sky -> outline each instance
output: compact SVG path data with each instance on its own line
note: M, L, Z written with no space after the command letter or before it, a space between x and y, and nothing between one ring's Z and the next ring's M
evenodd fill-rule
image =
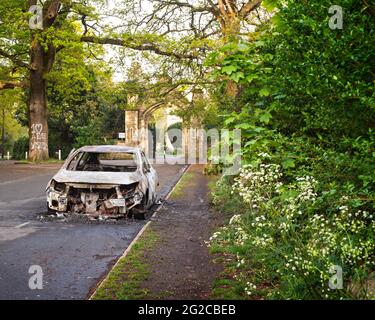
M127 80L127 70L135 59L141 62L143 70L146 72L151 72L155 69L143 59L142 59L141 55L136 53L137 52L132 52L132 56L126 57L120 53L124 49L110 45L105 45L104 47L106 51L104 58L108 63L110 63L113 69L113 82L122 82ZM114 27L124 25L124 20L113 17L103 17L104 23ZM114 9L118 8L121 4L122 0L106 0L106 9L110 12ZM152 11L152 1L144 0L142 2L143 9L146 11ZM116 63L117 60L120 63Z

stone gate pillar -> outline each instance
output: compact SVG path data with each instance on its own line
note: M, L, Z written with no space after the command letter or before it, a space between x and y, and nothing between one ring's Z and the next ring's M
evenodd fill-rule
M192 119L191 121L187 121L183 122L182 135L182 144L184 152L185 163L193 164L198 163L206 156L206 150L206 140L203 133L203 127L199 119Z
M136 146L139 144L138 139L139 139L138 135L139 131L139 111L127 110L125 112L125 141L126 145L131 146Z
M189 127L190 127L188 123L185 121L183 121L182 128L182 146L184 159L184 163L187 164L189 159Z
M148 155L148 130L148 120L145 116L143 111L139 112L139 147L143 150L146 155Z
M203 131L203 127L200 119L196 118L193 118L191 124L192 129L194 132L193 139L195 140L191 142L194 144L195 154L195 159L196 163L200 163L201 160L204 159L205 155L201 153L205 153L205 146L206 142L204 138Z

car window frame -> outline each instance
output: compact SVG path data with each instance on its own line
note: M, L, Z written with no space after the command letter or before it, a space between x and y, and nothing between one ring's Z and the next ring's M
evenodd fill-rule
M72 154L70 159L68 159L67 164L65 168L68 171L76 171L77 166L79 162L80 162L82 157L84 153L83 151L75 150L77 151ZM78 158L74 166L75 167L70 168L70 166L75 157L77 157L78 155Z
M84 154L88 153L90 152L79 150L75 150L75 152L70 156L72 157L67 159L65 164L64 165L64 169L68 171L77 171L77 168L78 164L81 160ZM142 158L139 153L140 152L134 152L135 160L137 167L136 171L140 170L141 167L143 167L143 163ZM73 168L69 169L70 166L75 157L76 157L79 156L76 163ZM124 152L127 153L129 152Z
M140 152L142 163L142 169L146 171L143 172L149 173L151 170L151 166L143 151Z

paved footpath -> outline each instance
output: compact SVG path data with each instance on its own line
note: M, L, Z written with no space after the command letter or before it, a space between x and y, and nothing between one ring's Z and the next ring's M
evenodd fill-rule
M223 270L221 266L213 263L205 243L210 237L214 228L220 223L219 218L209 207L208 198L208 184L211 178L202 174L203 166L199 165L191 165L182 181L183 188L178 188L158 213L151 224L150 229L158 234L160 238L154 249L146 253L145 261L151 268L150 277L141 285L149 292L146 298L151 299L161 297L165 299L206 299L210 298L213 282L218 273Z

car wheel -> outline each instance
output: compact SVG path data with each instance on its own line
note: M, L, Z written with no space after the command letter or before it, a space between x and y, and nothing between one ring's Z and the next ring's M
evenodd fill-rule
M140 208L144 209L142 210L147 210L150 206L149 191L147 190L144 197L143 197L141 205L140 203Z
M50 215L54 214L54 215L58 212L54 210L49 208L48 202L47 204L47 213Z
M135 207L132 214L134 219L141 220L145 220L146 218L146 214L145 210L141 209L137 209Z
M149 194L148 190L147 190L144 197L143 198L141 204L134 208L133 208L132 212L133 210L132 214L135 219L144 220L146 219L146 214L149 207Z

